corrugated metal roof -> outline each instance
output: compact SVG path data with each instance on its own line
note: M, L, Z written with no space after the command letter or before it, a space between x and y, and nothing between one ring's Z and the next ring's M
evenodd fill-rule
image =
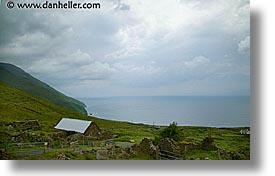
M82 120L66 118L62 118L60 122L54 127L57 129L59 129L67 131L72 131L82 133L84 133L91 123L91 121Z

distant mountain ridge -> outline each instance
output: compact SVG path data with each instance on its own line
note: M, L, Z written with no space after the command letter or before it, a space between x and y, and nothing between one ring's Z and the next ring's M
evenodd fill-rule
M50 102L64 107L73 111L81 113L87 115L87 113L86 108L85 110L86 105L80 101L65 95L51 87L47 84L35 78L20 68L14 65L7 63L1 63L0 61L0 81L1 81L7 84L32 95L46 100Z

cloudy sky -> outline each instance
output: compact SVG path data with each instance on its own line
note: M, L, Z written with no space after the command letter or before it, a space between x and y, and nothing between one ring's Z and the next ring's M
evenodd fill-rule
M165 95L248 95L250 90L249 86L250 78L250 12L248 0L126 0L98 0L101 4L101 9L93 10L32 10L6 9L3 0L0 10L0 61L15 64L39 79L68 95L75 97L128 96Z

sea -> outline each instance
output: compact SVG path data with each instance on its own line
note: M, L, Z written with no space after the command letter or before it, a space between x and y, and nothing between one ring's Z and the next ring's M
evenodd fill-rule
M175 122L179 125L184 126L197 126L220 127L250 127L250 96L139 96L137 97L114 97L92 98L82 98L81 100L87 105L87 109L90 115L100 118L113 120L156 125L168 125L173 122Z

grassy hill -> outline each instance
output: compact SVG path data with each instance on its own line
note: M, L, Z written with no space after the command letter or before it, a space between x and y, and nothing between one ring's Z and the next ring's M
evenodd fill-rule
M33 77L32 76L21 69L11 64L5 63L0 63L0 81L5 82L5 83L28 93L34 96L41 98L58 105L62 106L71 110L77 112L84 114L88 114L87 113L85 109L85 104L79 101L65 95L59 92L53 88L37 79Z
M12 87L1 81L0 82L0 122L6 124L11 123L15 121L20 121L28 119L35 119L39 120L42 125L42 129L46 131L50 131L53 126L63 117L74 117L83 119L87 119L87 116L81 114L70 110L58 105L52 103L46 100L33 96L32 95L13 87Z

